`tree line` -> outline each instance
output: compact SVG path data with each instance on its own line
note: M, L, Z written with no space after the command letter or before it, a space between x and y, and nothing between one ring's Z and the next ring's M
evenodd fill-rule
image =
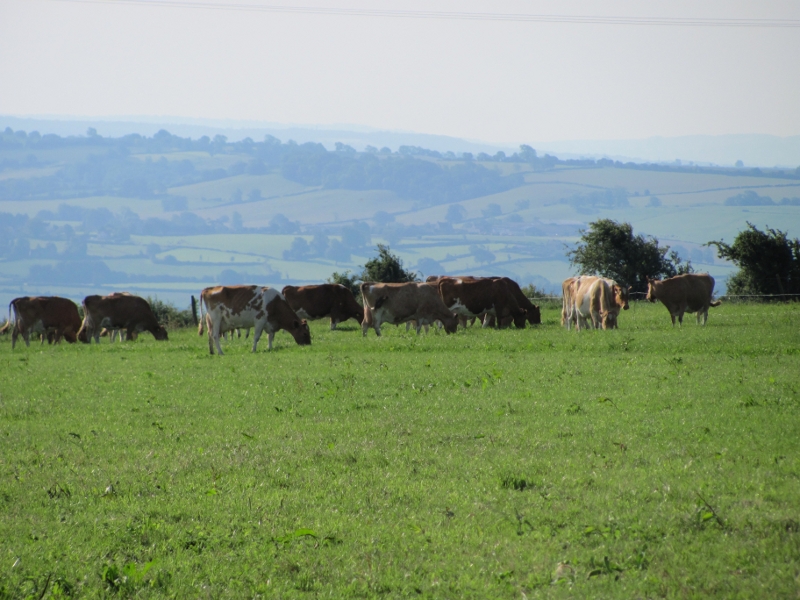
M668 246L661 246L654 236L634 235L632 226L628 223L618 223L606 218L590 223L588 230L582 230L580 240L576 247L566 253L570 263L582 274L608 277L631 287L631 292L647 292L647 278L660 279L695 272L690 261L684 261ZM727 295L788 296L800 297L800 240L788 238L787 233L767 227L763 232L748 221L747 229L738 233L731 245L721 240L709 241L704 245L715 247L720 258L733 262L740 269L727 280Z

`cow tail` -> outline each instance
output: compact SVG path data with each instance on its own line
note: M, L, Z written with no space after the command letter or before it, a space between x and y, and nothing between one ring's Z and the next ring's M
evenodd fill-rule
M200 294L200 302L199 300L200 308L200 316L198 328L198 335L202 337L204 330L204 323L205 321L203 313L204 301L204 296L202 291Z
M14 305L14 300L12 300L9 305L8 321L9 325L11 323L12 313L12 309Z

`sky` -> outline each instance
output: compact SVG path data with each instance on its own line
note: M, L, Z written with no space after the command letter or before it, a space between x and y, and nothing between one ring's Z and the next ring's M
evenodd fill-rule
M530 141L639 139L658 136L745 134L800 135L800 27L667 26L663 25L537 22L506 16L515 14L674 19L755 19L800 20L800 1L627 1L445 0L368 2L353 0L124 0L3 0L0 4L0 115L108 117L134 116L240 120L303 125L357 125L386 130L439 134L514 146ZM503 20L358 16L356 9L450 12L506 15ZM284 12L262 9L283 6L340 10L338 14Z

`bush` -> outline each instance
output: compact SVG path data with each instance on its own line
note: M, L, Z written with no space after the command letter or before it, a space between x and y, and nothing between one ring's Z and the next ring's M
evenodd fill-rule
M415 272L404 269L400 258L390 252L389 247L379 243L377 247L378 252L378 256L366 262L360 277L361 281L391 283L412 282L420 280Z
M160 300L157 298L152 298L148 296L147 301L156 317L159 324L163 325L165 328L174 329L191 326L194 326L193 316L190 309L179 310L171 303Z
M768 228L764 231L759 230L748 221L748 228L738 234L731 246L722 241L709 241L707 246L716 246L718 255L722 258L733 262L741 269L728 279L727 293L732 295L765 294L800 294L800 240L788 238L785 232Z

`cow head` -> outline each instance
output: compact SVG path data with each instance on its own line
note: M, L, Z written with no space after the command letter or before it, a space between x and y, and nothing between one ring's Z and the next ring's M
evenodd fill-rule
M533 325L541 324L541 318L540 307L537 305L532 305L532 309L527 309L527 319L530 324Z
M310 329L305 319L301 320L294 319L291 326L288 330L295 340L298 345L310 345L311 343Z
M648 290L646 298L649 302L656 302L657 299L656 294L656 286L657 280L653 280L648 277L647 280L648 286Z
M515 311L512 313L513 321L515 326L520 329L525 328L527 319L527 311L519 308L519 312Z
M168 336L167 331L163 326L159 326L152 331L154 338L159 341L163 341L168 340ZM132 335L130 339L135 339L135 336Z
M624 310L629 310L629 295L630 287L617 285L614 285L614 296L616 304Z
M457 314L452 314L450 318L442 319L445 331L448 334L454 333L457 331L459 320Z

